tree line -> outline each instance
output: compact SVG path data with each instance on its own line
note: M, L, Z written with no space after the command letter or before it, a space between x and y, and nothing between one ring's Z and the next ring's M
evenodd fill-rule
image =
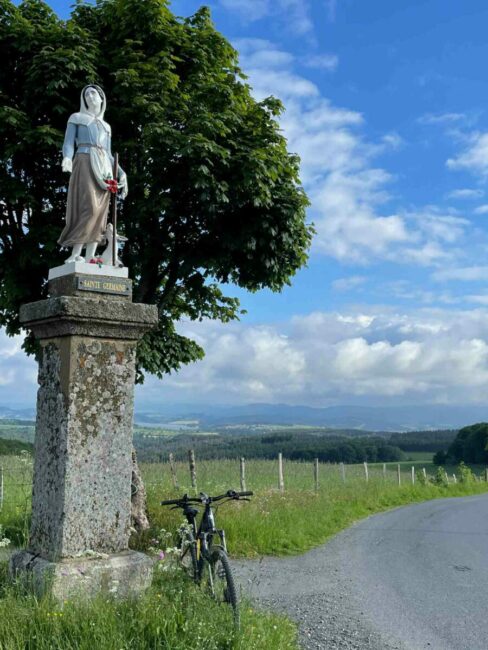
M165 438L147 437L137 436L134 441L139 460L147 462L159 462L167 459L169 452L173 453L176 459L185 460L189 448L194 449L200 459L235 458L241 456L248 458L267 459L275 458L280 451L286 459L295 460L310 461L317 458L322 462L331 462L358 463L366 461L371 462L388 462L401 460L404 456L403 451L380 437L351 438L326 436L321 437L307 434L275 433L267 435L237 436L195 435L181 435Z
M474 424L460 429L455 438L446 451L438 451L434 456L434 461L437 465L456 464L462 461L466 463L483 464L488 465L488 423L482 423Z

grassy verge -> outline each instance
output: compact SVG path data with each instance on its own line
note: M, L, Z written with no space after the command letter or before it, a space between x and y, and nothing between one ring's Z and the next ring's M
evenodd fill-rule
M120 603L103 598L85 605L67 602L61 611L49 598L38 601L6 583L5 566L0 564L0 650L91 650L95 645L104 650L194 649L199 650L296 650L296 631L292 623L281 617L251 610L249 604L243 607L241 633L235 633L229 611L216 606L199 588L187 582L181 574L158 572L152 589L141 599ZM481 481L450 483L447 487L430 484L411 484L411 464L419 468L427 464L420 460L401 465L401 486L397 481L397 465L388 465L384 475L382 464L370 465L368 482L363 466L346 466L345 482L338 465L320 465L318 491L314 489L313 464L284 462L285 493L277 491L277 463L273 461L249 461L246 467L247 488L256 492L250 503L230 503L217 511L217 525L225 528L231 554L250 557L266 554L283 555L300 553L320 544L352 523L368 515L395 507L436 498L488 493L488 484ZM132 547L146 549L152 537L169 538L164 531L175 532L182 520L182 513L159 506L160 500L191 491L187 465L177 464L178 490L173 488L168 464L142 465L147 490L152 531L132 539ZM0 515L0 525L16 545L25 545L28 528L31 468L25 459L2 458L5 469L5 503ZM197 462L198 489L211 494L221 493L230 488L240 489L239 464L237 460ZM474 468L479 476L483 468Z
M231 503L222 507L217 514L218 525L225 529L232 554L247 557L255 557L263 554L284 555L301 553L324 542L333 535L366 516L395 507L437 498L472 495L488 492L488 484L483 482L451 483L446 487L431 485L411 484L411 463L402 467L402 486L397 485L396 466L383 477L382 465L370 466L369 481L365 480L363 466L347 466L345 483L337 466L327 465L320 466L320 480L318 493L313 490L313 471L310 463L285 463L285 493L281 494L273 485L277 478L276 462L268 461L251 461L247 468L247 488L256 491L251 503ZM192 489L182 484L178 493L171 487L168 469L161 465L144 466L147 483L150 516L154 529L174 530L181 521L181 513L159 506L159 501ZM237 461L211 461L198 465L198 488L210 493L220 493L230 488L239 489ZM144 548L145 537L134 540L135 545ZM188 469L182 465L177 470L184 479Z
M235 631L231 614L227 606L218 606L179 572L157 572L151 591L139 599L120 602L102 597L84 604L67 602L61 607L49 598L38 600L32 596L23 594L19 587L8 584L5 562L0 567L0 648L7 650L102 650L188 650L297 650L295 626L285 618L253 610L246 603L242 608L241 632Z

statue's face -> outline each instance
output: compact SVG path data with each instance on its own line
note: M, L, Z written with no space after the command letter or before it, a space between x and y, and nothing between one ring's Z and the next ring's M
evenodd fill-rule
M98 115L100 112L102 103L102 99L98 91L93 87L88 87L85 92L85 99L88 106L88 110L95 115Z

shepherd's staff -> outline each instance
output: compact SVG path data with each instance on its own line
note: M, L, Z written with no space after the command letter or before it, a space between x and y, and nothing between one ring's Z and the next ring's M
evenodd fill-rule
M114 153L113 175L115 191L113 194L111 208L111 215L113 230L112 253L112 264L115 268L117 260L117 193L118 187L117 183L118 175L118 153Z

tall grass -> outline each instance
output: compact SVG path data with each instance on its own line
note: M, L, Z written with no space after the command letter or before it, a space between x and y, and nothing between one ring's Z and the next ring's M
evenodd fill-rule
M189 582L181 572L157 571L151 589L141 598L120 602L102 597L88 603L65 602L62 608L48 597L38 600L7 581L5 561L0 563L0 650L92 650L94 646L104 650L180 650L191 648L198 650L296 650L296 630L291 622L275 615L253 611L247 603L243 605L241 631L236 633L229 608L219 607L199 588ZM320 465L318 491L315 490L312 463L284 462L285 493L278 491L278 463L271 461L249 461L246 468L247 488L256 492L251 502L231 502L217 511L217 524L225 528L231 554L251 557L263 554L284 554L299 553L325 541L329 537L364 516L393 507L434 498L484 493L488 491L488 484L481 481L452 484L446 486L411 484L411 463L402 464L401 485L397 484L397 464L387 465L385 474L381 465L370 466L367 483L363 466L346 466L346 481L338 465ZM132 547L146 549L152 536L164 536L160 529L174 532L182 521L182 513L159 506L160 500L192 491L187 464L177 463L179 490L173 488L169 466L165 464L142 465L142 470L146 485L152 530L131 540ZM0 466L4 466L4 504L0 514L0 525L15 545L26 545L28 533L32 468L29 459L7 457L0 460ZM240 488L238 460L201 461L197 460L197 489L212 494ZM431 473L433 468L419 458L415 463L416 467L426 466Z
M284 462L285 492L279 493L277 462L253 460L246 464L246 487L256 493L250 503L229 503L218 510L217 521L226 531L231 554L252 557L263 554L282 555L302 552L326 541L329 537L358 520L373 513L410 503L451 496L462 496L487 492L488 484L481 482L451 484L447 487L432 485L411 484L411 463L402 464L401 485L397 482L397 464L387 464L385 477L381 465L369 465L369 481L366 482L363 465L345 466L346 478L344 483L339 465L321 464L319 474L319 489L315 493L312 463ZM159 506L160 501L185 492L192 493L187 465L180 462L177 466L177 475L180 485L178 492L173 489L168 465L162 464L143 465L142 469L146 482L150 515L154 528L175 529L181 520L181 513ZM197 461L197 489L212 494L222 493L231 488L240 490L238 460ZM144 548L144 536L133 540L136 547ZM419 468L427 464L418 461L414 464Z
M145 595L137 599L122 601L101 597L89 602L66 602L61 605L48 597L38 600L34 596L23 593L20 586L9 584L6 573L6 563L0 565L0 649L5 650L104 650L213 650L297 650L295 625L283 617L255 611L247 604L242 607L240 631L236 631L230 607L217 605L200 589L189 582L181 572L156 572L152 587Z

